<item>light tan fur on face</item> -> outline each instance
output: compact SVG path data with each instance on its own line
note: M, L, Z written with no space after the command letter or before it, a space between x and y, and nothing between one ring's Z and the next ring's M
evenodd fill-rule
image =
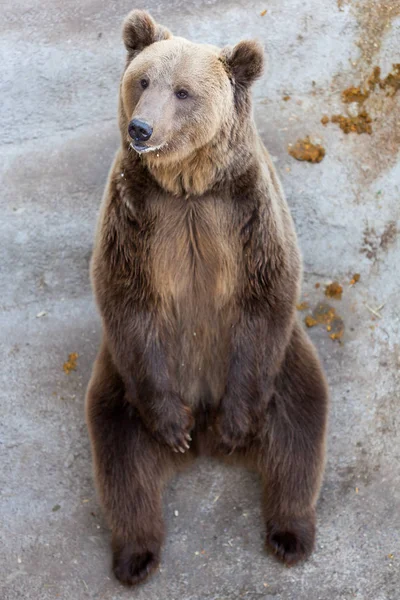
M190 192L198 194L204 193L218 168L219 156L208 157L209 149L205 147L216 139L221 130L226 134L231 130L233 122L233 93L229 79L220 57L220 50L211 46L195 44L181 38L157 42L146 48L130 63L123 77L121 88L127 145L131 142L127 130L127 123L134 118L145 121L153 127L153 133L147 145L156 149L142 156L154 176L164 188L174 193ZM221 162L225 165L228 146L218 141ZM174 93L180 89L189 91L189 98L180 101ZM139 86L142 78L149 80L149 87L143 91Z

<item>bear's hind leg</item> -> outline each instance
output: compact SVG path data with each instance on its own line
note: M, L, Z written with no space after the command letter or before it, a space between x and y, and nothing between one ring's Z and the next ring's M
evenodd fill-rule
M315 539L315 508L324 468L325 440L328 395L325 380L314 349L304 332L296 325L282 368L276 383L276 392L272 398L267 410L266 429L262 451L261 470L263 481L263 509L267 532L266 544L277 556L288 565L292 565L308 557L313 550Z
M157 442L146 429L136 411L124 398L125 392L123 383L113 364L107 348L104 344L98 355L86 399L86 411L94 461L96 482L104 511L112 530L113 570L116 577L124 584L133 585L141 582L158 567L164 534L162 511L162 494L163 484L183 457L175 455Z

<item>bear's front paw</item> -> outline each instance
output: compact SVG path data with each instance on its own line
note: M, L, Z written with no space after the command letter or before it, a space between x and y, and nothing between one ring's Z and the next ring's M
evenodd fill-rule
M237 448L243 447L246 443L250 432L250 422L246 413L232 407L227 409L222 406L216 418L216 431L222 446L227 452L232 452Z
M131 544L127 544L113 551L113 571L116 578L122 583L129 586L135 585L142 582L158 567L160 558L159 552L154 552L149 550L145 551L139 551Z
M306 559L313 551L315 540L315 514L310 515L312 516L299 518L272 519L267 522L267 547L281 560L288 566L292 566L301 561Z
M190 433L194 425L194 419L191 410L180 401L173 404L167 405L168 400L164 400L165 411L161 413L154 431L155 436L163 443L169 446L175 452L179 452L183 453L190 448L191 437Z

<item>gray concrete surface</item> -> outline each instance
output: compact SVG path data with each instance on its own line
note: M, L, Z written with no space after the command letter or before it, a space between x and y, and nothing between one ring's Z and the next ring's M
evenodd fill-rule
M344 134L335 124L321 125L322 114L346 113L340 91L364 81L376 64L385 76L400 57L400 0L308 0L217 1L213 0L149 0L146 6L154 16L180 35L221 45L256 36L264 43L269 57L269 70L255 88L255 119L283 180L298 231L305 262L304 298L312 308L323 299L324 283L337 279L344 285L343 299L329 301L346 323L343 344L332 341L322 325L309 330L326 368L332 395L327 470L318 509L319 530L316 552L306 564L288 570L264 554L258 480L251 474L204 461L171 483L165 500L168 535L160 572L147 584L133 591L123 589L111 576L108 533L94 493L88 440L84 424L83 397L101 332L87 276L95 220L107 172L118 143L116 116L117 88L125 53L120 42L120 22L133 5L129 1L71 0L9 0L2 3L0 26L0 177L0 318L1 336L0 429L0 598L5 600L152 599L174 600L339 599L395 600L400 597L400 467L399 412L400 324L399 281L400 93L389 99L383 90L374 92L365 104L373 119L373 135ZM287 145L306 135L323 144L327 155L319 165L296 161L287 154ZM79 353L76 371L66 375L62 367L71 352ZM348 283L355 272L362 274L354 287ZM382 304L380 319L369 312Z

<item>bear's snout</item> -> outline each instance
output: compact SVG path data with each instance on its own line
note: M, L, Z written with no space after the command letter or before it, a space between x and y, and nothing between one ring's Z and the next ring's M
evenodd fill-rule
M133 119L129 124L128 128L128 132L131 138L136 142L144 142L148 140L151 136L153 132L152 126L145 122L138 119Z

